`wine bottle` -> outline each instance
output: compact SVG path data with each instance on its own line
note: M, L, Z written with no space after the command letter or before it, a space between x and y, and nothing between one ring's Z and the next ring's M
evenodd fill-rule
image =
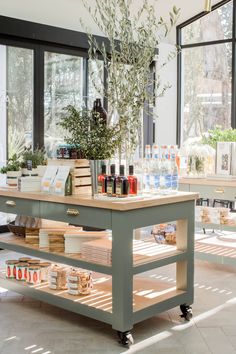
M99 173L98 180L98 194L106 194L107 192L107 180L106 169L106 165L102 165L102 170L100 175Z
M129 186L127 177L124 174L124 165L120 165L119 174L119 175L116 180L116 196L120 198L123 198L128 196L128 186Z
M96 121L98 113L100 117L104 122L104 124L107 124L107 114L106 110L102 107L101 99L99 98L97 98L94 102L93 107L94 117L95 123Z
M113 164L110 166L110 170L111 174L108 176L107 177L107 196L114 197L116 196L116 181L117 177L115 173L115 164Z
M131 165L129 167L129 173L128 177L129 189L128 194L131 196L136 196L137 194L137 183L138 185L137 177L134 176L134 167L135 166Z

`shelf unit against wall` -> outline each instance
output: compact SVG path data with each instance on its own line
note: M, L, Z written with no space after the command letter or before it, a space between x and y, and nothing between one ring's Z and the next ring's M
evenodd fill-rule
M193 303L193 272L194 250L194 205L197 193L178 193L172 196L164 196L131 201L113 202L104 200L100 201L87 197L83 198L61 197L55 199L51 196L17 192L14 194L10 191L0 189L0 210L18 214L23 210L27 211L27 215L33 215L54 220L61 220L78 225L95 226L112 229L112 262L110 266L84 260L80 255L48 252L49 250L26 244L24 240L9 233L0 235L0 247L14 251L73 266L95 271L95 279L101 272L103 281L96 281L92 294L86 297L74 297L67 294L63 291L56 293L44 284L34 287L19 282L15 280L4 279L3 272L0 280L2 285L10 289L58 306L108 323L123 336L131 330L134 324L175 306L182 305L186 308ZM146 244L135 254L133 239L134 230L139 228L175 220L177 223L177 246L168 245ZM170 264L176 264L176 282L174 286L156 279L145 277L140 274L153 269L163 267ZM67 213L72 209L78 213ZM152 292L149 296L144 294Z
M208 199L225 200L236 202L236 180L233 181L221 179L216 179L212 180L208 179L200 179L182 178L179 185L182 191L196 192L198 191L200 198ZM215 263L236 266L236 251L235 244L233 241L231 246L223 242L220 244L216 236L214 234L195 241L195 254L196 258ZM196 222L195 225L198 228L215 230L223 232L224 231L235 232L235 240L236 238L236 225L205 223Z

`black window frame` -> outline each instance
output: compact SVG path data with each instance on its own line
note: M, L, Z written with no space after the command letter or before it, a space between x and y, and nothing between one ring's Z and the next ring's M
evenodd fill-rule
M215 40L211 41L203 42L199 42L188 44L182 44L181 32L183 28L205 16L209 13L204 11L177 26L176 31L176 40L177 46L181 49L177 57L177 121L176 140L178 145L180 146L182 142L181 129L182 131L182 104L183 100L182 95L182 51L186 48L190 48L226 43L232 43L232 70L231 107L231 127L235 129L236 127L236 0L233 0L233 13L232 30L232 38L228 39ZM226 4L232 0L223 0L211 7L213 11Z

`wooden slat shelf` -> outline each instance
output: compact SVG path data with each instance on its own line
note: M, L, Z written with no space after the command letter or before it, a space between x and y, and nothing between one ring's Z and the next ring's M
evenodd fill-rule
M75 253L76 254L71 254L55 252L50 252L48 248L40 248L37 246L26 243L23 237L16 236L11 233L0 234L0 247L10 249L22 253L39 257L73 266L78 266L107 274L112 274L111 265L105 265L94 262L87 261L81 257L81 254ZM149 241L135 244L133 258L134 274L140 273L149 269L156 268L160 262L160 266L184 259L185 257L185 251L179 250L173 245L159 244Z
M112 281L110 277L94 275L94 287L90 295L78 296L74 296L67 293L67 290L52 290L48 287L48 283L42 283L34 286L30 285L25 282L20 282L16 280L6 279L3 270L0 275L1 285L5 283L12 284L14 287L14 283L17 287L30 288L35 294L35 298L39 294L38 298L40 299L40 294L43 293L48 295L53 298L62 299L69 300L75 304L79 304L101 310L112 314ZM133 283L133 311L135 312L156 304L160 303L173 297L184 294L185 291L176 289L176 286L163 281L144 278L135 276Z

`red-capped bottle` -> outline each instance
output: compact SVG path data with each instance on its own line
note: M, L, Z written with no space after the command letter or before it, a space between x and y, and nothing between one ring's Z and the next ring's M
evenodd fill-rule
M106 194L107 192L107 180L106 169L106 165L102 165L102 169L101 173L98 177L98 194Z
M138 184L137 177L134 176L134 169L133 165L130 165L129 168L129 174L128 178L129 188L129 195L132 196L136 196L137 194L138 189L137 186Z

